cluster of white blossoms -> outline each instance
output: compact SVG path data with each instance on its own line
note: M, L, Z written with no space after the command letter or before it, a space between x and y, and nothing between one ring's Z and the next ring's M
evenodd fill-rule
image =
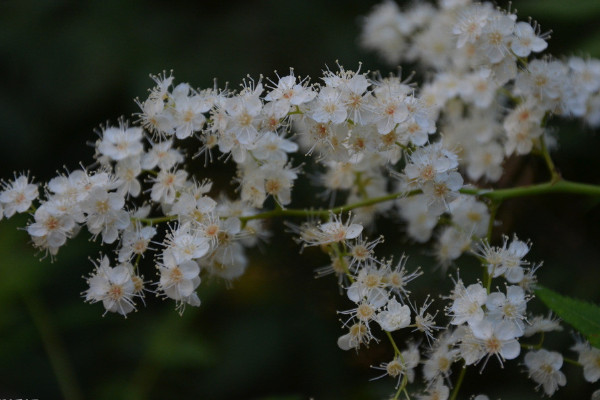
M318 271L319 276L331 273L337 275L347 297L354 305L351 309L340 311L342 326L346 332L338 338L338 345L342 350L359 349L381 339L376 332L390 333L402 330L424 336L418 341L427 344L419 346L410 341L406 350L400 351L394 344L395 352L391 361L381 363L374 368L385 372L379 378L387 375L397 380L396 388L414 382L417 368L422 363L422 375L428 391L420 397L426 399L447 399L451 390L448 384L453 365L460 362L463 366L480 365L481 372L491 357L496 358L501 366L507 360L515 360L521 353L521 338L563 329L557 322L549 317L535 316L527 312L527 303L532 297L531 292L538 266L529 267L530 263L524 259L531 246L515 237L510 242L506 237L502 247L489 246L484 240L471 250L479 260L489 279L486 288L479 282L466 286L461 279L457 279L451 293L444 298L452 301L446 308L446 324L427 311L432 302L428 298L419 309L406 285L424 273L418 268L410 273L405 266L408 259L403 256L398 263L376 257L374 249L382 238L370 241L362 237L363 226L353 222L351 216L345 223L340 216L333 215L330 223L308 223L297 229L299 240L304 246L320 246L330 257L332 263ZM527 353L524 360L531 378L544 388L545 393L549 395L566 383L565 375L560 371L562 356L558 353L541 349ZM589 361L580 361L586 369L585 375L599 379L600 371L587 372L598 359L599 352L594 356L587 356ZM504 278L505 290L490 291L494 278ZM576 348L583 355L590 344L580 343Z
M418 1L404 12L390 0L376 7L365 20L362 44L381 53L389 62L410 61L422 66L427 78L420 86L396 76L349 70L339 65L336 71L327 69L317 81L290 73L273 79L246 79L239 89L196 89L187 83L176 84L172 73L153 76L155 84L131 121L103 127L95 144L95 166L60 173L41 187L24 174L0 184L0 218L27 212L33 216L26 229L35 247L54 258L67 241L84 231L112 250L99 258L83 292L86 302L102 302L105 310L126 316L144 303L147 291L173 300L181 313L186 305L200 306L199 287L206 277L217 277L229 282L241 276L248 266L247 250L271 234L260 221L274 216L311 217L311 221L293 228L303 246L318 246L330 256L330 264L317 270L317 276L333 274L352 306L340 312L343 332L337 343L342 350L357 350L389 338L395 354L374 367L396 381L396 399L416 380L420 365L425 387L416 397L443 400L452 395L451 372L474 365L482 371L491 357L501 363L519 358L522 346L533 350L523 356L528 375L550 395L566 383L562 354L521 342L525 338L561 329L557 320L527 312L540 265L524 260L532 244L507 236L500 247L490 244L497 203L476 185L500 179L506 157L538 151L549 159L545 126L551 116L579 117L591 126L600 126L600 61L573 57L567 60L532 57L546 48L548 38L535 23L518 21L516 14L471 1L441 0L438 8ZM368 239L362 232L373 228L378 214L402 221L402 228L413 242L430 244L438 264L448 269L465 253L480 261L483 281L465 282L457 276L442 316L429 308L441 292L416 300L406 286L424 272L420 267L409 272L404 255L397 262L375 255L374 249L384 238ZM212 183L203 174L189 170L187 154L178 143L211 161L235 163L236 199L213 193ZM288 209L294 200L293 187L300 174L308 168L330 202L330 208ZM588 382L600 380L600 351L583 342L574 346ZM417 337L400 350L392 337L399 332Z
M469 179L495 181L502 175L502 163L504 158L513 154L524 155L536 148L546 133L544 127L547 115L556 115L581 118L592 127L600 127L600 60L573 57L563 60L546 57L539 59L527 59L531 55L543 51L547 46L548 34L541 33L539 25L530 21L518 21L516 14L496 8L490 3L473 3L469 1L440 1L438 8L424 2L416 2L406 10L402 10L392 1L386 1L375 8L365 20L362 41L364 46L377 52L392 65L402 61L415 62L432 75L421 88L420 96L436 114L440 113L439 130L443 132L446 145L459 149L459 159Z

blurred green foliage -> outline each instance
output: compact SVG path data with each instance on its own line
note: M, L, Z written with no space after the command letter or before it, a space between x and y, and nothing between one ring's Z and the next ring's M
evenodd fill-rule
M26 217L0 222L0 360L0 397L95 399L160 399L166 398L295 400L299 399L382 398L393 385L388 380L367 381L378 374L368 366L384 361L392 354L385 343L359 354L339 351L335 342L341 331L335 312L348 306L332 279L313 280L313 269L327 262L316 250L296 256L298 249L278 221L269 222L276 233L262 252L252 252L252 263L246 275L229 290L221 281L203 283L199 294L204 304L198 309L188 308L181 318L173 309L173 304L148 297L149 306L125 319L111 314L102 317L102 305L85 305L79 295L86 288L84 279L101 247L81 235L62 249L55 263L37 260L23 230ZM71 170L92 161L94 131L100 124L137 111L132 98L143 97L152 83L147 74L173 69L177 79L202 87L212 86L214 78L235 88L246 74L274 76L273 69L286 73L291 66L300 75L318 76L326 64L333 68L337 60L348 68L355 68L361 60L369 70L394 71L357 47L360 18L377 2L353 0L343 2L299 1L245 1L211 2L142 0L50 1L4 0L0 7L0 177L9 178L13 171L28 170L40 180L46 180L64 165ZM533 241L532 260L546 260L539 277L546 286L589 301L599 301L600 207L586 198L558 196L513 200L500 208L498 232L514 232ZM600 58L600 4L596 1L513 1L521 17L532 16L553 33L549 51L555 55L588 54ZM568 179L600 184L598 161L599 137L578 124L560 121L557 125L556 164ZM536 397L525 375L516 368L509 372L510 386L467 373L464 396L481 392L513 399ZM418 247L407 264L412 268L422 264L429 277L416 282L414 294L423 299L431 287L448 289L448 283L434 268L434 261ZM543 164L528 157L513 164L517 185L545 179ZM399 233L400 228L380 220L376 226L387 238L381 252L398 256L410 246ZM570 399L591 386L582 381L580 368L565 366L569 385L553 398ZM217 178L219 187L230 187L226 168L211 166L200 174ZM475 275L470 260L461 260L461 276ZM566 349L571 340L566 333L549 344ZM314 196L299 189L298 195L309 203ZM495 375L499 367L490 365L486 374ZM151 260L146 260L146 271L151 271Z
M536 296L542 301L560 318L566 323L570 324L579 333L594 347L600 348L600 309L597 305L569 297L563 296L558 293L539 285L535 292Z

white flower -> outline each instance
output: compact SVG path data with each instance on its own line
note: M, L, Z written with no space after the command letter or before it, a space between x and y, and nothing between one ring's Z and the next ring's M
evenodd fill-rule
M425 243L430 239L434 229L439 221L439 217L444 210L442 209L431 210L428 206L428 202L423 194L413 196L399 199L398 203L400 207L400 215L408 222L407 233L411 238L420 243Z
M511 42L511 50L519 57L527 57L532 52L542 52L548 45L546 41L537 35L532 26L526 22L518 22L515 27L514 33L515 37Z
M489 294L485 304L488 311L488 315L491 319L508 321L514 323L515 333L514 331L515 336L522 336L524 332L524 324L527 299L522 288L518 286L508 286L506 289L506 296L500 292L494 292Z
M493 278L504 274L508 282L513 283L519 283L523 280L525 272L522 266L530 264L522 258L530 251L530 245L526 242L521 241L514 235L512 242L508 246L508 237L503 238L503 247L494 247L483 241L476 246L475 254L483 259L483 263L488 268L488 272Z
M436 344L423 364L423 374L425 379L430 382L435 380L440 377L448 377L451 372L451 366L458 358L458 349L451 349L445 340L439 340Z
M419 331L425 334L426 338L430 342L434 340L432 331L442 329L441 327L435 325L435 318L437 315L437 311L432 315L426 311L433 302L428 295L422 307L420 307L418 313L416 310L416 306L411 304L412 309L415 313L414 323L415 327L412 332Z
M207 254L210 248L209 240L198 231L192 228L191 223L186 223L171 231L165 240L167 248L175 263L178 264L194 259L198 259Z
M383 265L384 279L388 289L389 290L396 293L402 299L403 297L407 299L410 291L406 289L406 285L423 274L423 273L420 267L409 273L405 266L408 256L402 255L399 261L393 269L391 265L391 261Z
M194 291L199 285L201 281L199 275L200 269L197 263L192 260L183 261L181 264L177 264L174 257L167 252L163 252L163 263L158 266L160 277L158 288L165 293L166 296L180 302L180 305L187 303L194 306L200 306L200 300Z
M437 175L450 171L458 167L458 158L456 154L444 148L441 142L436 143L420 148L419 148L410 155L410 161L405 168L404 173L410 182L415 182L420 185L426 182L434 181Z
M361 233L354 243L349 243L349 252L352 258L348 266L349 271L354 272L368 265L380 262L374 255L374 247L383 241L383 236L371 241L363 238Z
M450 393L450 388L444 385L444 380L440 378L435 380L432 384L428 386L426 394L417 396L419 400L448 400Z
M247 145L252 143L258 138L258 132L257 128L261 111L263 106L259 96L263 86L259 83L254 91L246 89L236 97L228 98L225 103L224 108L227 114L227 131L233 134L237 140L242 145Z
M0 203L3 203L4 209L4 215L7 219L11 217L16 213L22 213L26 211L30 208L32 201L38 197L38 190L37 185L28 182L28 176L22 175L7 183L2 182L2 186L4 190L0 192Z
M338 89L327 86L322 89L311 105L311 111L310 115L316 122L323 123L331 122L335 124L339 124L345 121L347 117L347 111L340 92Z
M264 177L257 173L251 174L245 174L242 183L241 195L241 199L249 204L254 207L260 208L263 204L266 199L266 197Z
M115 161L122 160L128 157L136 156L141 154L143 150L143 146L141 142L143 135L143 130L139 127L132 127L128 128L124 123L119 127L106 127L103 132L102 136L102 140L97 143L97 148L99 153Z
M434 244L434 254L439 264L445 269L455 260L459 258L464 252L469 250L471 245L471 237L469 232L460 230L453 226L446 226L441 231L437 240Z
M401 352L401 355L396 356L391 362L383 363L378 367L373 367L373 368L386 371L384 374L374 379L380 378L386 375L397 379L396 389L400 384L403 377L406 376L409 383L414 381L415 374L414 370L418 365L420 361L420 354L417 346L409 342L409 348L406 350Z
M489 20L491 9L488 4L483 5L481 4L475 4L463 10L456 24L453 28L452 33L458 36L457 43L457 48L461 48L467 43L475 43L481 34L483 29Z
M361 40L361 44L366 48L377 51L389 63L397 64L400 60L406 48L404 36L409 34L414 27L410 20L400 12L398 5L393 1L387 0L375 6L369 15L365 18Z
M546 317L541 315L537 315L533 317L528 319L529 324L525 326L524 336L529 337L537 333L543 332L558 331L563 329L558 318L552 318L552 312Z
M43 238L48 247L57 248L63 245L71 234L75 226L75 221L69 214L60 214L53 212L52 208L42 205L36 211L34 217L36 222L31 224L27 228L27 232L33 237Z
M317 227L307 226L302 229L301 236L306 245L319 245L331 243L342 242L349 239L355 239L360 235L363 229L362 225L352 223L352 218L349 218L345 223L341 222L341 216L336 215L332 215L332 219L333 221L321 224Z
M358 349L361 344L368 344L373 337L368 326L361 322L358 322L350 326L348 333L343 335L339 337L337 341L338 347L343 350L348 350L354 348Z
M502 164L504 160L504 150L501 145L495 142L491 142L484 145L474 147L473 151L469 152L467 163L467 175L471 180L476 181L483 177L489 181L497 181L501 176L503 172Z
M568 70L567 66L560 61L551 61L534 59L528 65L528 70L520 72L515 81L515 93L526 96L534 96L542 107L552 107L552 101L558 99L562 93L562 86L566 79Z
M515 28L515 22L508 16L497 11L495 16L486 24L482 32L480 45L486 55L491 63L499 63L509 52L508 46L512 38L512 34Z
M400 141L403 143L410 143L416 146L424 146L428 140L428 135L436 132L434 113L431 107L426 104L425 101L412 95L405 98L404 102L407 106L408 116L406 120L399 124L397 130L400 134Z
M210 110L211 104L204 98L198 95L188 96L189 86L183 89L176 98L176 92L180 85L174 89L173 94L175 99L174 116L175 134L178 139L184 139L190 136L195 132L199 131L204 125L206 118L203 113Z
M579 353L578 361L583 367L583 372L585 380L592 383L598 381L600 378L600 349L593 347L587 342L578 342L572 349Z
M289 76L280 77L276 87L264 97L266 101L276 101L278 100L287 101L292 105L299 105L307 102L313 99L317 94L304 85L302 81L300 83L296 83L296 78L291 70Z
M251 152L257 159L269 162L270 161L283 162L287 162L287 153L298 151L298 145L294 142L286 139L272 132L268 132L261 136L256 143L256 148Z
M393 87L385 83L378 88L381 90L381 95L378 95L373 103L372 114L373 112L373 122L376 126L379 134L385 135L393 131L396 125L405 121L409 114L408 108L405 102L406 95L403 93L394 93L392 88ZM389 89L387 93L382 89Z
M95 188L99 188L108 190L111 185L111 180L109 175L105 172L97 172L91 175L85 170L77 170L70 173L68 177L61 175L50 180L48 184L48 189L53 193L67 199L73 204L83 202L89 197L89 193Z
M450 323L454 325L459 325L468 322L471 326L475 323L482 321L484 317L484 312L481 307L486 303L487 297L486 289L480 284L471 284L464 290L458 291L458 295L451 307L449 309L449 314L453 317Z
M375 319L384 331L392 332L403 328L409 325L411 320L410 315L411 315L410 308L406 305L402 305L393 298L388 301L386 306L386 310L378 313Z
M449 172L443 172L435 175L433 179L423 183L422 188L423 193L428 203L428 206L432 208L434 213L440 213L436 210L448 210L449 208L448 204L459 195L458 191L462 188L464 181L460 173L454 171Z
M219 246L212 252L208 258L204 258L200 260L202 267L206 269L211 275L230 281L239 277L244 273L248 265L248 259L245 254L244 248L238 239L238 235L234 235L230 232L223 230L219 236ZM226 220L236 220L236 218L229 218Z
M449 204L452 221L455 224L463 231L470 235L474 235L478 237L483 237L487 232L490 217L488 209L486 205L472 196L462 195Z
M350 300L358 304L364 299L376 308L379 308L383 306L388 302L389 294L385 288L386 284L385 279L385 269L378 269L375 265L371 264L360 269L356 275L353 283L347 288L347 295Z
M175 165L184 161L183 155L177 150L172 148L173 142L172 140L166 140L152 144L152 148L148 152L143 155L141 162L142 168L150 170L155 168L157 166L162 170L169 170L175 166Z
M102 301L107 312L116 312L124 316L135 309L135 305L132 299L135 294L135 285L133 281L128 266L122 265L112 268L108 259L105 255L94 272L87 281L90 288L84 292L87 301L93 303Z
M157 232L156 228L149 226L142 227L140 223L130 225L133 229L128 229L123 232L121 247L118 254L118 258L119 262L124 262L130 260L135 255L143 255L147 249L152 238Z
M172 204L175 200L176 194L178 190L182 189L185 185L187 177L187 172L183 170L177 170L172 172L164 170L161 170L156 178L151 191L151 199L155 202L162 202L166 204Z
M116 183L117 187L117 192L125 196L130 195L137 198L141 191L141 185L137 178L142 170L139 157L129 157L122 160L118 161L115 167L115 175L117 179Z
M476 107L482 109L487 109L492 103L495 97L498 87L493 78L491 70L486 68L482 68L466 76L459 91L462 98Z
M130 223L130 217L128 212L122 209L124 205L124 200L123 196L117 193L110 193L101 188L96 188L91 191L87 200L82 205L82 210L87 214L86 219L86 223L89 231L94 235L102 234L103 243L112 243L117 239L119 231L128 227Z
M466 365L472 365L478 362L481 358L485 356L485 350L481 341L474 336L470 327L463 325L457 328L454 334L460 341L459 347L460 357L462 357Z
M483 348L486 359L482 367L484 368L490 356L495 355L501 364L506 360L511 360L517 357L520 353L520 343L515 339L514 326L510 322L504 321L494 323L489 320L485 319L470 326L474 337L479 340Z
M522 259L530 251L530 246L528 243L518 240L516 236L514 236L504 255L503 266L505 268L504 275L508 282L513 283L517 283L521 282L524 276L524 270L521 266L529 264Z
M590 59L584 60L578 57L570 57L568 63L569 67L573 72L573 79L577 89L589 93L593 93L600 89L600 60L596 59Z
M260 168L260 172L263 176L264 180L264 189L266 194L273 196L278 203L282 205L288 205L291 201L291 191L294 182L298 175L295 169L281 163L282 162L273 162L271 163L263 164Z
M535 351L531 351L526 354L524 358L524 362L528 369L529 377L535 381L539 386L543 386L545 393L549 396L553 395L559 386L564 386L566 383L566 377L560 370L563 363L563 358L561 354L556 352L551 352L544 349L542 349Z

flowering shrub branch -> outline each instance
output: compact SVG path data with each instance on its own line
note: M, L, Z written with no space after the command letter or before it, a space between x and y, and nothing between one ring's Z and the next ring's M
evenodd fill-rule
M468 368L475 365L481 374L492 358L502 366L520 357L522 348L530 351L522 358L530 378L550 396L566 383L562 353L543 349L545 333L563 329L556 318L532 315L526 304L534 298L540 264L526 260L532 243L505 236L501 245L491 244L496 212L504 199L558 193L600 196L600 186L562 179L549 154L547 126L550 116L579 118L592 127L600 126L600 61L571 57L567 62L534 56L546 49L548 37L535 22L518 21L515 13L465 1L441 1L438 8L418 3L403 12L390 0L375 8L365 21L362 43L394 64L404 60L417 63L430 78L419 85L397 76L383 77L358 70L325 70L317 83L295 75L294 70L276 79L246 79L238 92L229 88L196 89L186 83L176 84L172 73L152 76L155 84L145 100L136 99L139 110L132 123L121 119L118 126L106 125L95 145L95 168L66 171L40 187L24 174L1 184L0 218L27 212L34 218L26 228L36 249L54 258L67 241L86 229L92 237L115 250L99 256L86 280L85 301L102 304L105 313L129 314L138 309L149 291L172 300L178 312L202 304L197 289L208 276L230 282L241 277L248 266L247 250L270 237L262 219L297 216L308 220L300 225L289 224L302 247L317 246L329 256L329 264L317 270L317 276L332 275L351 304L339 312L344 333L337 340L339 349L359 351L386 336L394 350L390 360L373 367L396 381L392 398L456 399ZM473 256L480 262L482 281L464 282L456 271L451 292L431 295L419 300L409 291L409 283L425 273L420 267L409 270L404 254L397 261L377 255L374 249L384 238L368 239L376 218L382 215L400 220L409 238L418 243L431 243L437 263L444 268L456 265L463 254ZM217 160L235 163L236 199L212 192L212 182L186 169L186 154L176 144L195 141L197 156L204 156L207 163ZM540 153L551 175L549 182L501 189L484 189L475 184L492 185L502 177L507 157ZM323 187L331 202L328 208L289 208L298 176L309 169L315 171L315 186ZM583 339L573 346L588 382L600 380L600 351ZM157 276L150 289L143 259L148 257ZM446 304L442 315L429 309L439 296ZM536 346L520 342L536 334L541 338ZM419 389L414 382L419 364L424 385ZM299 164L291 156L302 151L307 162ZM417 339L400 342L398 330ZM455 363L461 369L455 381L451 376Z

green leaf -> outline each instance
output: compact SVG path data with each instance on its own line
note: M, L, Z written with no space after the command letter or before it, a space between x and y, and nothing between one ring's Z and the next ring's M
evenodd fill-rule
M585 336L592 346L600 348L600 307L594 304L584 301L561 295L549 289L539 286L535 291L537 297L557 315Z

